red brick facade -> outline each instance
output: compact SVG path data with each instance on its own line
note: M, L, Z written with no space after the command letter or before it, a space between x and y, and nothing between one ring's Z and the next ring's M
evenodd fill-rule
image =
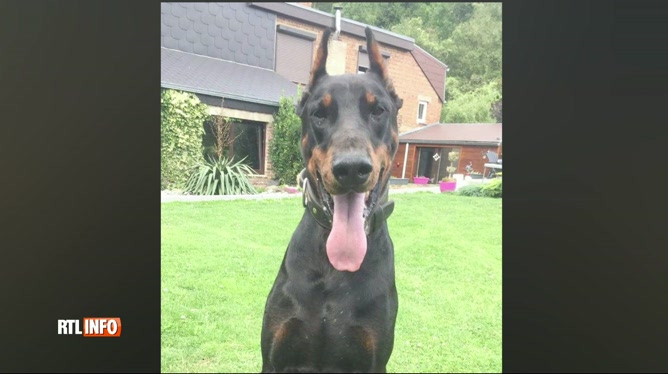
M418 107L418 101L426 99L429 103L427 109L426 124L438 123L440 119L442 104L438 95L427 79L419 66L410 52L386 45L381 43L381 51L390 53L390 57L387 61L389 74L399 97L403 99L403 106L399 113L398 120L400 133L423 126L417 122ZM346 44L345 73L356 73L358 66L358 56L359 46L366 46L366 40L342 32L338 39ZM277 16L277 24L283 25L317 34L313 50L314 57L321 39L324 28L282 16Z
M474 145L452 145L436 144L410 143L407 155L406 152L406 143L400 143L392 168L392 177L399 178L403 175L412 182L417 173L418 161L417 149L422 147L431 148L454 148L460 152L460 156L456 173L466 174L466 166L470 164L475 172L482 173L486 162L484 155L489 151L497 152L500 148L496 146ZM403 174L404 170L404 156L406 160L405 174Z

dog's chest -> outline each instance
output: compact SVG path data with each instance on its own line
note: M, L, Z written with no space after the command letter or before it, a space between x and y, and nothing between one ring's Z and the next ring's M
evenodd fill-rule
M354 280L335 276L331 277L323 276L302 279L289 285L286 290L294 299L298 300L299 307L294 310L295 316L304 321L313 329L322 329L335 332L340 329L344 329L349 326L358 323L357 319L373 300L364 297L360 290L369 290L363 287L354 287Z

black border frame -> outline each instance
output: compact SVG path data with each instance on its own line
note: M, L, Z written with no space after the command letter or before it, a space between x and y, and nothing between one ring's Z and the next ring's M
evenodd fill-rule
M667 78L665 17L668 13L661 2L505 1L504 6L504 92L506 96L504 151L507 180L504 202L504 371L518 372L589 371L665 371L668 298L666 232L660 179L666 144L661 138ZM115 371L156 372L160 370L160 299L159 86L159 2L106 2L75 1L28 3L3 1L1 77L0 169L3 181L0 196L0 265L3 332L0 369L4 371ZM56 336L56 319L100 315L123 317L123 338L103 340Z
M2 117L0 128L0 154L3 186L0 198L0 271L2 339L0 354L0 372L160 372L160 366L160 55L160 6L158 2L102 2L68 1L30 3L14 1L2 4L0 40L3 50L0 62ZM79 319L86 317L121 317L122 337L104 339L57 335L57 319Z

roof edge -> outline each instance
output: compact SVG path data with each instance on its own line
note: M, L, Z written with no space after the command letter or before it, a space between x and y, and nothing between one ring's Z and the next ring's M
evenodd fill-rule
M443 92L440 92L436 89L435 84L425 70L425 69L418 59L415 54L417 50L412 50L414 51L410 51L411 57L412 57L422 73L424 77L425 77L436 94L441 104L445 104L445 81L442 83L444 83L443 88Z
M262 67L238 62L232 60L228 60L214 57L206 55L189 52L184 51L180 50L161 46L161 50L164 50L186 54L194 56L201 57L234 64L246 66L252 68L259 69L272 72L275 72L275 70Z
M398 143L407 143L411 144L415 143L422 144L431 144L454 145L465 145L486 146L492 146L497 147L499 142L479 141L447 141L428 139L400 139Z
M312 8L303 6L295 3L281 2L272 3L268 2L248 2L249 6L258 8L281 15L298 19L303 22L317 25L323 27L333 27L335 16L329 13ZM341 20L341 31L362 38L366 37L364 30L368 25L374 32L378 42L401 49L411 51L415 45L415 39L370 25L342 17Z
M272 101L259 99L252 97L247 96L230 94L214 91L183 85L175 84L167 82L161 81L161 87L178 90L201 94L217 97L230 99L272 106L279 107L279 102Z
M409 130L401 134L399 134L399 137L414 133L437 125L439 125L442 123L434 123L423 127L419 127L414 129Z
M373 25L368 25L372 30L392 36L415 44L415 40L411 37L393 32L392 31L383 29ZM336 15L319 10L315 8L303 6L298 3L290 2L285 2L285 4L307 10L308 11L316 12L334 18ZM365 27L367 26L367 24L344 17L341 17L341 21Z
M442 65L446 70L449 67L444 63L442 62L438 59L429 53L424 49L422 48L417 44L415 44L416 49L417 48L433 59L435 61Z

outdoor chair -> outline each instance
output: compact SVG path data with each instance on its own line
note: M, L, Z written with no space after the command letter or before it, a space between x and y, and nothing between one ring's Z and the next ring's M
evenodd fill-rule
M492 178L496 176L496 169L502 170L502 166L499 162L498 155L497 153L489 150L486 154L487 161L484 165L483 177ZM487 168L491 169L489 174L485 175Z

